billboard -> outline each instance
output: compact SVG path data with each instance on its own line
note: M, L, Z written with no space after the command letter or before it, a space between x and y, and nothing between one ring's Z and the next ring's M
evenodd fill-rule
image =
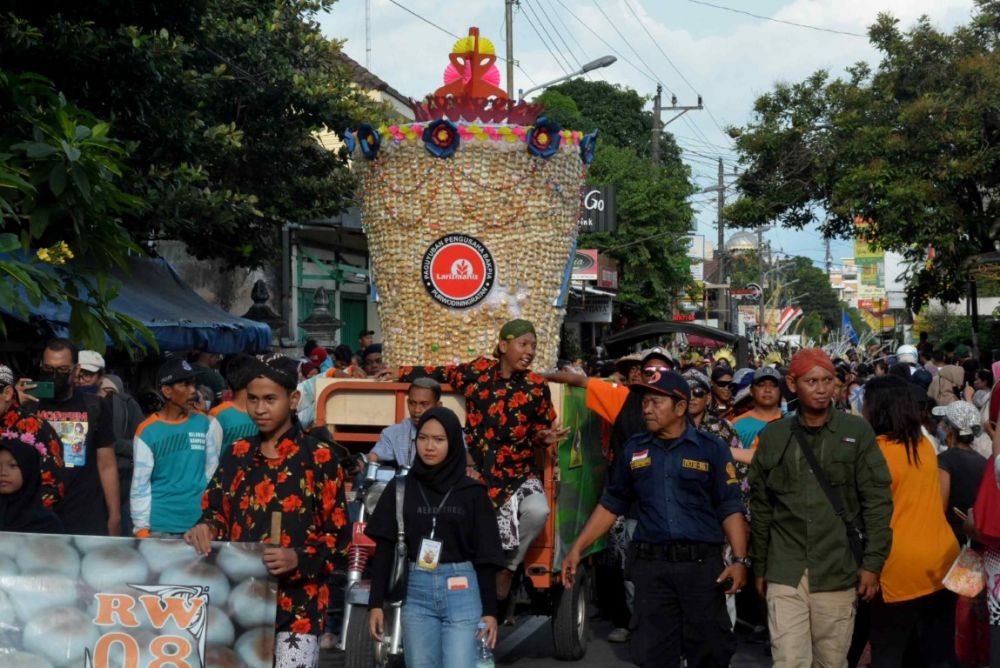
M692 279L697 282L704 282L704 262L706 253L705 244L706 246L705 236L700 234L689 235L688 257L690 261L690 267Z
M211 555L202 558L182 540L0 533L0 665L45 668L144 668L148 666L189 666L193 668L228 665L266 668L272 665L277 586L260 560L265 545L253 543L214 543Z
M884 279L885 275L884 251L874 246L866 233L869 226L868 222L860 218L855 218L854 258L858 273L859 286L865 286L884 289L885 285Z

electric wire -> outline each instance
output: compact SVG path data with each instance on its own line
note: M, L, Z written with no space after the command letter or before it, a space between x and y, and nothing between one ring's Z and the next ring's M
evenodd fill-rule
M570 10L562 0L556 0L557 3L571 16L623 61L629 65L643 76L649 79L654 83L659 83L655 77L643 70L618 50L614 47L597 32Z
M868 35L857 33L827 28L784 20L757 14L747 11L716 4L702 0L687 0L691 3L710 7L717 9L745 15L762 20L828 33L863 38L867 39Z
M416 18L442 32L456 39L462 39L463 36L458 35L453 32L448 30L404 5L396 0L389 0L390 3L398 7ZM514 65L528 80L533 85L538 85L527 71L526 71L515 61ZM497 54L497 59L506 62L508 60Z
M700 92L673 62L660 45L654 38L643 21L640 18L633 8L629 0L624 0L624 4L650 40L671 67L676 73L689 87L696 95L701 96ZM721 133L726 134L724 130L706 105L702 104L704 109Z
M580 71L583 67L583 62L578 59L576 55L569 46L561 31L557 28L551 16L551 13L546 11L539 0L535 0L534 4L537 5L537 13L541 14L552 29L552 33L559 39L565 50L561 52L564 58L568 55L578 65L574 71ZM555 40L549 35L550 40L555 46ZM532 0L523 0L527 5ZM589 73L583 74L589 78Z
M565 55L560 56L553 40L551 47L548 39L543 35L544 29L539 18L532 5L526 0L518 5L525 7L531 12L534 17L534 21L525 14L524 18L552 58L563 72L568 75L575 71Z

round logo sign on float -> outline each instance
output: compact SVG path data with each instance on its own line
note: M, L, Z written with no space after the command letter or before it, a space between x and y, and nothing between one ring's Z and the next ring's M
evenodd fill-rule
M492 256L486 247L475 238L460 234L453 234L442 237L430 245L424 256L422 264L422 280L431 297L446 307L459 309L471 307L483 300L492 288L495 277L495 266Z

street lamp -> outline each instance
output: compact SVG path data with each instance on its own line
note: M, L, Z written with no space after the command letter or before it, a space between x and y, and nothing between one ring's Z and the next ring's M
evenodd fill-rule
M609 66L618 60L615 56L606 55L583 65L579 71L564 75L556 79L534 87L524 91L519 90L518 101L523 101L527 94L550 86L597 69L603 68Z

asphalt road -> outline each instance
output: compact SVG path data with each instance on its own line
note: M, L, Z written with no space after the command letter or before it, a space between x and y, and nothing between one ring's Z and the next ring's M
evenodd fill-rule
M633 666L629 658L628 643L609 643L605 638L612 628L607 621L593 619L591 625L592 637L586 656L578 662L559 661L553 658L553 649L551 625L548 617L529 616L521 619L515 627L502 627L500 640L495 654L498 666L511 666L515 668L626 668ZM750 642L745 636L739 635L739 649L731 664L732 668L764 668L771 665L770 656L766 654L764 645ZM343 666L343 655L337 651L324 654L320 664L321 668L338 668Z

